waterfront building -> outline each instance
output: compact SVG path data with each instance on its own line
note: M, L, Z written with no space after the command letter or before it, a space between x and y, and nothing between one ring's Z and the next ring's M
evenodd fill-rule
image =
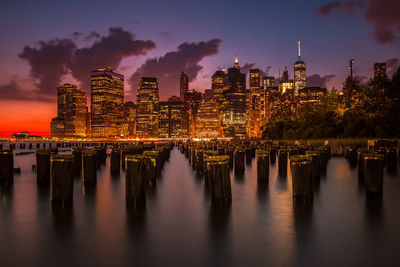
M188 120L187 116L188 116L187 108L184 102L180 101L180 97L172 96L166 101L160 101L159 106L159 138L179 138L188 136L188 130L187 125Z
M301 53L300 40L298 43L298 61L295 62L294 67L294 92L295 96L297 96L299 92L299 90L306 88L306 65L304 61L302 61L301 57Z
M262 137L262 132L261 128L263 120L262 121L263 110L265 109L264 104L264 93L261 88L260 83L261 82L260 71L259 69L250 69L249 73L250 85L249 95L248 114L249 118L248 119L248 136L256 138Z
M374 66L374 78L385 77L387 76L387 72L386 63L375 63Z
M185 94L189 89L189 79L187 75L182 71L182 73L180 79L180 99L183 103Z
M91 136L96 138L101 137L117 137L120 132L119 126L123 118L124 96L124 76L114 72L109 68L103 68L91 72Z
M198 138L217 138L222 137L222 130L220 124L220 120L215 101L213 98L211 89L207 89L203 95L203 98L199 105L197 113L195 120L195 126L196 132L195 136Z
M159 115L159 91L158 87L157 78L149 77L143 77L139 79L137 95L136 134L138 138L156 138L160 135L158 133Z

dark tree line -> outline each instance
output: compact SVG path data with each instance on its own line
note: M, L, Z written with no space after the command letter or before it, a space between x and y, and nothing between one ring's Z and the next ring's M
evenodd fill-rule
M390 80L387 76L372 79L364 85L349 76L344 83L343 94L339 94L335 89L321 96L317 102L303 104L298 107L296 116L272 116L266 126L263 135L265 138L274 139L307 139L330 138L353 138L355 137L400 138L400 67Z

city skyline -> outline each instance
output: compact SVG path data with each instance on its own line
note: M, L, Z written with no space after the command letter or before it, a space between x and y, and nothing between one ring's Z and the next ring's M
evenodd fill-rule
M382 10L395 10L399 3L390 0L380 1L381 8L376 8L377 1L367 1L344 1L340 2L324 1L312 1L304 5L295 1L289 2L290 8L278 3L264 3L260 1L228 4L222 1L209 8L209 3L185 3L174 1L155 5L134 2L130 3L121 2L110 7L106 14L102 7L104 3L98 2L98 7L83 2L78 8L72 3L48 3L43 5L26 2L23 7L10 3L2 3L4 40L0 54L3 59L0 65L2 72L0 79L1 112L4 116L0 123L0 136L8 136L13 132L27 130L33 133L48 135L48 121L56 112L54 105L56 88L65 83L76 84L79 90L90 92L90 81L88 72L98 68L110 67L125 76L125 100L136 102L137 81L142 76L158 77L160 100L167 100L169 96L179 95L179 75L183 71L189 75L189 87L203 92L210 87L211 76L217 68L229 67L234 57L238 57L243 69L257 68L276 77L288 67L290 79L294 78L292 67L297 58L297 42L302 41L302 59L306 62L308 84L341 90L348 72L347 65L350 58L355 58L354 75L363 82L372 77L374 62L387 62L388 76L392 75L399 63L398 21L391 12L387 12L388 22L381 18ZM157 16L153 21L145 15L150 6ZM42 19L44 12L58 14L49 18L52 23ZM67 16L72 13L76 19L65 23ZM210 12L209 20L200 19L205 12ZM257 6L251 16L244 13ZM29 119L23 115L35 110ZM18 24L16 17L28 23ZM267 17L263 11L267 9L271 11ZM106 20L100 20L101 16L106 16ZM170 14L180 14L171 18ZM134 12L128 13L130 7ZM109 47L115 48L111 53Z

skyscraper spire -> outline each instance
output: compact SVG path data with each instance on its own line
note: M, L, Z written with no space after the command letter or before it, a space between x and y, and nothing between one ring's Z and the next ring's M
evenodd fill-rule
M234 64L234 68L236 69L240 69L239 62L237 57L235 57Z
M298 50L299 62L301 62L301 43L302 42L298 41Z

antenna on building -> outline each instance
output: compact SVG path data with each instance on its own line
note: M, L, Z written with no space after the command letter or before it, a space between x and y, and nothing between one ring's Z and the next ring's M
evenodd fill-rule
M298 52L299 62L301 62L301 41L298 41Z
M350 72L350 76L352 80L353 78L353 63L356 61L354 59L350 59L349 68Z

